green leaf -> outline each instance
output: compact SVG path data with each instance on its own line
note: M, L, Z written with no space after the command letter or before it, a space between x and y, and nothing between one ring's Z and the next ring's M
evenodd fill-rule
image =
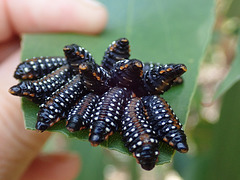
M225 79L221 83L216 92L214 98L215 99L219 98L221 96L229 90L234 84L240 80L240 73L239 69L240 65L240 34L239 32L239 36L237 48L237 53L235 59L232 64L229 72Z
M109 23L105 31L100 36L91 36L72 34L27 34L23 36L23 48L22 57L23 59L35 56L47 56L63 55L62 49L65 45L74 43L79 44L88 49L98 62L100 63L105 50L112 41L124 36L130 40L131 50L131 58L137 58L145 62L176 63L184 63L188 67L188 71L184 76L184 84L173 88L164 94L164 98L169 102L184 125L187 117L191 100L195 90L196 82L200 63L210 35L214 19L214 4L212 0L197 0L193 1L183 0L171 0L167 1L163 0L155 1L141 0L137 1L131 0L116 1L102 0L109 10ZM24 99L23 106L26 128L30 129L34 129L36 120L37 106L30 102ZM123 153L129 154L122 142L120 137L117 133L103 143L102 146L119 151ZM84 131L73 133L69 133L66 129L63 120L48 130L64 133L70 137L76 137L80 139L87 140L88 132ZM161 143L159 159L158 164L162 164L170 161L175 151L167 144Z

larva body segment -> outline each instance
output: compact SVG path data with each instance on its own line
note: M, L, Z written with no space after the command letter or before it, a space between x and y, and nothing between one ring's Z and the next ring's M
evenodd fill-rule
M142 97L140 96L153 95L162 94L168 90L175 82L177 78L187 71L186 65L182 64L165 64L167 65L159 66L155 66L146 71L143 75L143 76L141 84L136 91L137 96Z
M151 126L146 118L146 113L144 112L144 108L140 98L136 97L133 97L133 98L129 100L122 118L122 131L123 141L125 145L128 149L136 158L141 167L146 170L150 170L153 169L156 163L159 154L158 147L159 149L159 144L155 133L152 129L152 126Z
M156 95L152 95L154 96L148 96L142 97L142 100L149 116L149 121L152 126L154 131L156 132L159 139L159 140L164 141L178 151L184 153L188 151L188 147L187 143L186 136L182 128L182 126L179 120L169 104L161 97Z
M157 68L164 68L164 65L159 63L153 63L149 62L151 63L143 63L143 73L144 73L150 70L150 69ZM177 77L177 78L173 80L173 86L182 84L183 82L183 78L181 77Z
M49 127L53 125L66 115L66 114L70 109L76 103L78 99L85 95L87 93L84 87L82 82L80 80L80 75L77 75L72 78L70 82L66 84L61 88L54 92L52 96L47 99L44 104L41 105L39 110L37 119L36 128L37 130L44 131Z
M64 53L66 57L67 61L72 68L74 73L77 74L79 73L79 65L83 62L89 62L95 64L96 64L95 61L90 52L89 52L84 48L80 46L75 44L70 44L72 45L68 45L63 48Z
M51 73L39 79L31 81L23 81L16 85L10 88L9 91L12 95L23 96L21 97L26 97L34 102L38 104L43 103L47 97L48 97L55 91L68 82L68 81L72 76L72 74L69 68L69 65L63 65L63 66L57 69Z
M107 49L104 54L104 56L102 62L102 67L106 69L108 71L110 71L113 67L115 63L121 60L128 59L130 56L130 50L129 43L128 39L124 38L121 38L117 40L112 42Z
M143 74L142 69L143 67L142 62L136 59L132 59L132 60L125 59L125 60L118 61L114 66L110 73L111 78L108 83L111 86L115 86L126 87L130 89L134 89L139 86Z
M90 94L85 95L71 110L68 115L67 121L67 125L66 126L69 131L72 132L87 128L89 128L90 124L90 119L96 102L99 97L98 95L92 93L88 93Z
M114 132L118 130L119 126L120 120L124 106L128 97L130 97L131 92L124 88L114 87L102 95L101 99L96 103L95 110L92 115L91 122L89 140L93 146L97 146L98 145L105 140Z
M156 63L148 62L150 63L146 62L144 63L143 64L143 72L144 74L147 70L148 71L153 68L160 67L161 66L162 68L163 64L157 63Z
M60 66L68 64L67 63L65 57L50 57L46 56L48 57L34 57L30 59L25 59L27 60L23 62L18 65L14 73L14 77L17 79L26 80L31 80L38 79L48 74L54 70L60 67Z
M80 64L79 69L80 74L86 88L90 91L100 95L107 91L110 87L106 83L110 78L109 74L105 69L94 63L88 62L84 62Z

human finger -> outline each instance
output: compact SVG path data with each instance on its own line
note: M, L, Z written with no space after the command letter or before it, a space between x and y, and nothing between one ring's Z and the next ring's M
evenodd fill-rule
M98 2L93 0L49 0L6 0L2 0L0 6L0 15L2 22L0 28L0 42L8 39L15 34L27 33L46 32L73 32L89 34L96 34L102 31L106 25L107 19L107 12L104 6Z
M79 158L77 154L62 153L59 153L55 154L42 154L38 155L30 165L26 172L25 172L21 178L23 180L32 180L32 179L36 180L40 180L44 179L45 180L51 180L55 179L60 180L70 180L75 178L79 172L80 166Z

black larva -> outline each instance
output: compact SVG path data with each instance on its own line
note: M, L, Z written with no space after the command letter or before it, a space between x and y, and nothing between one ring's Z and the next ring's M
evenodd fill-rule
M117 87L114 87L102 95L101 99L97 102L93 113L91 118L90 133L89 140L93 146L97 146L98 145L105 140L113 133L118 130L121 117L124 105L125 105L127 99L130 95L130 92L126 89L121 88Z
M121 38L117 40L112 42L107 49L104 54L104 56L102 62L102 67L106 69L108 71L110 71L113 67L116 62L121 60L128 59L130 56L130 52L129 43L128 39L124 38Z
M14 76L16 79L20 79L25 80L30 79L28 80L38 79L48 74L52 71L63 65L67 64L65 57L34 57L30 59L25 59L27 60L23 62L18 65L15 71Z
M164 65L159 63L143 63L143 73L145 73L151 69L162 68L164 68ZM173 84L172 84L173 86L182 84L183 82L183 78L181 77L177 77L177 78L173 80Z
M69 69L69 65L64 65L51 73L39 79L31 81L23 81L16 85L10 88L9 91L12 95L14 95L26 97L36 103L43 103L47 97L48 97L55 91L68 82L68 79L72 77L72 73Z
M147 170L151 170L155 166L159 153L158 149L159 145L158 141L156 137L155 131L152 130L152 126L151 126L146 118L146 114L144 111L143 105L140 98L136 97L133 97L128 103L125 109L125 112L122 119L122 131L123 141L130 152L132 152L143 169Z
M148 96L142 97L142 100L149 116L149 121L152 126L154 131L157 133L159 140L162 140L167 143L175 149L180 152L184 153L188 151L188 147L186 139L186 136L182 128L182 126L169 104L161 97L156 95L154 96Z
M110 86L116 86L126 87L130 89L134 89L134 88L139 86L143 74L142 70L143 66L142 62L136 59L132 59L132 60L125 59L125 60L118 61L110 72L111 79L108 82Z
M79 71L82 79L85 86L88 90L100 95L107 91L109 88L109 87L106 82L110 79L109 73L103 68L98 65L94 63L88 62L82 62L79 66Z
M72 68L74 73L77 74L79 70L79 65L83 62L87 62L94 63L95 65L95 61L92 56L87 50L80 46L75 44L71 44L64 47L63 50L67 59L67 61Z
M177 78L187 71L187 69L185 65L183 64L167 64L163 66L155 66L146 71L143 75L142 81L138 87L138 89L135 93L139 96L152 95L162 94L168 90L175 82Z
M66 126L68 130L72 132L81 130L82 129L89 128L91 115L92 115L92 112L95 107L95 104L97 100L99 97L98 95L91 93L90 93L86 95L81 99L79 101L70 111L68 115L67 121L67 125Z
M39 110L37 119L36 128L37 130L44 131L49 127L50 127L60 120L62 118L64 118L67 113L77 101L80 98L86 94L86 91L84 87L82 82L80 80L80 76L79 74L75 76L74 76L70 82L69 82L57 91L50 97L47 99L45 103L40 106L40 110Z
M180 152L187 152L188 148L185 135L181 125L171 108L164 99L157 95L162 94L166 91L173 85L181 84L184 80L180 77L187 69L185 65L181 64L171 64L163 65L156 63L144 63L135 59L129 60L130 53L129 42L126 38L121 38L109 45L104 55L101 66L96 64L91 54L83 48L75 44L65 46L63 50L66 57L47 57L33 58L19 65L16 70L14 77L23 80L28 80L10 88L9 92L15 95L24 96L32 100L36 103L44 102L39 109L36 126L37 130L44 131L55 124L59 120L67 118L67 123L66 128L71 132L77 131L83 129L90 129L89 140L93 146L97 146L105 140L113 133L118 131L122 134L125 145L145 170L150 170L155 166L159 152L159 141L164 141Z

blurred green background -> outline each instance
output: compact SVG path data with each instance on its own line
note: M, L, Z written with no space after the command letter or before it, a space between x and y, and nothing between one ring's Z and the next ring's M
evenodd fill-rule
M240 19L240 0L196 0L192 1L188 0L150 0L124 0L120 1L100 0L109 10L109 22L105 31L100 36L84 36L73 34L59 34L27 35L23 36L23 59L28 57L44 55L62 55L62 47L67 44L76 43L82 45L92 53L96 60L100 62L104 51L112 41L121 37L127 37L130 41L132 58L137 58L145 62L176 63L183 63L187 65L188 71L184 76L185 83L172 89L163 96L171 105L183 124L187 135L190 151L186 154L174 153L171 149L163 153L167 160L159 163L169 162L172 158L172 163L156 166L153 171L148 172L141 169L134 158L118 152L99 147L91 147L89 143L78 139L86 139L86 134L69 134L64 128L64 122L59 124L54 130L75 138L69 138L59 133L55 133L45 146L43 152L49 152L70 150L79 153L82 163L82 167L78 179L129 180L133 179L148 180L179 180L184 179L188 180L209 179L240 179L240 174L237 170L240 166L240 158L238 154L240 147L238 140L240 136L240 116L239 112L240 102L240 70L240 40L238 40ZM36 119L35 114L38 108L27 110L30 105L25 103L24 108L27 128L33 129ZM107 147L121 151L125 151L121 144L107 142ZM119 138L109 140L116 142L120 142Z

